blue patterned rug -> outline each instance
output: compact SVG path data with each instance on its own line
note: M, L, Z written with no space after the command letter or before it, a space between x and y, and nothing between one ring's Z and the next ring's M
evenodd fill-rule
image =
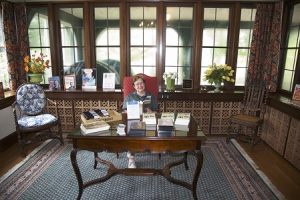
M60 146L59 142L55 140L49 142L11 174L1 178L0 187L0 199L22 199L26 200L55 199L76 199L78 192L78 187L75 175L70 160L71 145ZM232 143L227 144L223 138L209 138L202 147L204 158L204 164L198 181L197 192L198 198L203 200L238 199L267 199L271 200L277 198L269 188L237 150ZM104 183L91 186L84 190L82 199L120 200L161 199L184 200L193 199L191 191L168 182L165 178L158 176L149 177L139 176L129 177L131 176L116 175ZM84 181L90 180L105 174L106 168L100 164L96 170L93 169L93 153L86 151L80 151L77 155L79 165ZM179 155L162 155L161 160L159 160L157 155L147 153L136 155L137 167L159 167L172 160L179 159ZM174 177L191 182L192 178L191 170L195 168L195 160L193 156L188 156L188 162L190 170L186 171L183 165L175 167L172 173ZM115 154L109 153L101 153L101 157L109 160L119 167L127 167L127 158L125 153L121 153L118 159Z

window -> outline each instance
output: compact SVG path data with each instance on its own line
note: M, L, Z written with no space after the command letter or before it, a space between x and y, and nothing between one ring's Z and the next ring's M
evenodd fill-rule
M166 38L165 61L165 72L177 72L178 74L177 84L181 85L183 79L189 79L191 76L192 61L193 43L193 7L166 7Z
M3 26L2 10L0 8L0 82L3 82L3 85L4 89L9 88L9 82L8 65L7 56L5 46L5 40Z
M61 37L61 41L62 61L64 72L65 75L70 74L76 74L76 84L82 84L81 69L85 67L84 60L84 36L83 13L83 8L59 8L59 17Z
M156 7L130 7L130 66L131 76L138 73L142 73L146 74L150 76L156 76L156 68L157 52L156 35L157 31L156 26Z
M98 78L98 85L101 85L103 80L101 76L104 73L108 72L116 74L116 84L119 85L120 83L120 14L119 7L97 7L94 9L95 15L95 46L97 69L97 74L99 74Z
M32 8L29 10L28 17L28 23L29 25L28 32L30 51L30 56L33 55L38 55L42 52L44 56L48 56L44 59L46 59L50 61L49 65L50 67L45 69L44 79L44 83L48 83L48 78L52 76L51 58L50 47L49 31L48 18L48 12L47 8L43 8L39 7L41 8Z
M239 36L238 51L237 60L236 71L235 85L238 86L244 86L246 81L247 70L249 63L250 49L252 37L253 27L255 19L256 9L248 9L244 8L246 9L241 9L240 28Z
M299 48L300 34L300 4L296 4L293 9L291 21L288 29L288 33L286 45L284 50L285 54L285 56L283 64L283 76L281 84L281 89L290 92L293 90L293 86L294 82L296 68L297 62L297 57Z
M202 45L201 67L200 82L201 85L209 85L208 81L203 81L204 73L208 67L210 65L214 63L219 64L226 64L226 59L228 46L227 46L229 23L229 8L204 8L203 30Z

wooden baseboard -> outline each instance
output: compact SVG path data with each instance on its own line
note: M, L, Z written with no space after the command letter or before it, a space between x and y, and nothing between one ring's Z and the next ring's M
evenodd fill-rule
M2 152L6 150L8 148L14 144L18 142L17 132L15 132L11 134L0 140L0 152Z

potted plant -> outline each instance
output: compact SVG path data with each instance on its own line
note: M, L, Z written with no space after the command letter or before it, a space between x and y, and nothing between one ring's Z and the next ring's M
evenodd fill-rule
M163 79L165 80L166 90L170 91L174 91L175 89L175 80L177 77L177 73L175 72L165 72L163 75Z
M35 52L31 57L28 55L24 57L24 68L27 73L28 79L29 77L29 82L34 83L38 83L42 82L44 73L46 68L49 68L49 62L48 58L46 61L45 59L47 56L42 53L42 52L38 54Z
M209 65L207 70L205 71L204 76L204 81L208 81L210 84L214 84L215 88L215 92L219 92L221 84L225 81L232 82L234 82L233 75L234 71L231 66L229 66L226 64L224 64L218 65L214 63L213 65Z

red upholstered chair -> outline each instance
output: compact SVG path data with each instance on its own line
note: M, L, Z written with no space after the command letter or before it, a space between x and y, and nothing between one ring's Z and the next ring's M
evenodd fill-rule
M156 98L157 100L158 96L158 82L157 77L152 77L141 73L137 75L142 75L145 81L146 91L152 93ZM130 93L135 91L134 87L133 86L133 80L132 76L125 76L123 82L123 100L124 100L126 96Z

